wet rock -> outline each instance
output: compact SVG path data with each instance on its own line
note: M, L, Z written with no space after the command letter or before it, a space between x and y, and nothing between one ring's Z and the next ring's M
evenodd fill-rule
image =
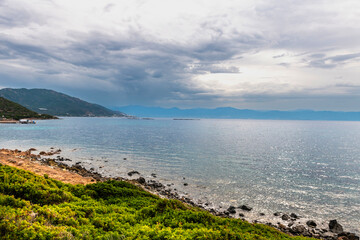
M230 206L227 210L230 214L235 214L236 212L235 207L234 206Z
M153 180L149 180L147 184L149 186L155 189L160 189L165 187L164 185L159 182L157 182Z
M307 226L314 228L317 226L316 222L312 220L309 220L306 222Z
M301 225L297 225L297 226L291 228L290 231L291 233L299 235L308 235L308 232L305 226Z
M239 213L239 217L244 217L245 215L243 213Z
M245 211L251 211L252 209L252 208L246 205L241 205L239 208Z
M290 217L294 219L298 219L299 217L297 214L293 213L292 214L291 212Z
M281 218L282 220L286 221L290 219L290 216L286 214L283 214Z
M284 231L288 228L286 226L280 223L279 222L278 227L279 229L283 231Z
M276 212L275 211L274 216L280 216L281 214L281 212Z
M155 178L158 176L154 173L152 173L151 176Z
M343 232L338 234L338 239L347 240L360 240L358 239L360 238L353 233L347 232Z
M130 176L130 177L135 174L141 174L137 171L130 171L129 173L128 171L128 176Z
M265 216L265 213L259 213L260 216Z
M329 228L331 232L337 233L341 233L343 232L343 228L342 225L341 225L336 221L338 220L330 220L329 224Z
M137 180L138 183L143 184L146 182L145 178L141 177L140 176Z
M182 185L187 186L188 186L188 183L185 183Z

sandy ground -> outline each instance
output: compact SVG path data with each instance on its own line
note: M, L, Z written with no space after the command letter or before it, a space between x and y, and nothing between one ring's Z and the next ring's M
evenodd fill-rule
M26 151L12 150L4 149L0 149L0 163L6 165L29 171L42 176L46 174L51 178L67 183L76 184L83 184L96 183L95 179L88 177L84 177L76 173L71 172L60 168L56 166L52 166L44 165L39 161L37 160L38 156L34 154L32 154L30 150Z

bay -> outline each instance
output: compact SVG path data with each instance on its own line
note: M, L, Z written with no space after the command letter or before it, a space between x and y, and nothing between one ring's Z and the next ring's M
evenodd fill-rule
M133 120L117 118L64 118L60 120L38 121L36 125L0 125L0 147L25 150L32 147L42 150L47 150L53 147L62 149L62 156L70 158L75 162L80 161L88 168L92 167L96 170L108 176L127 176L127 171L136 170L149 180L153 172L157 175L156 179L168 184L173 183L173 188L197 200L226 208L231 205L237 206L244 204L254 207L253 216L263 211L269 219L275 211L294 212L304 217L326 222L331 219L337 219L347 231L360 232L359 222L360 214L360 122L314 121L241 120L204 119L189 121L166 119L144 120Z

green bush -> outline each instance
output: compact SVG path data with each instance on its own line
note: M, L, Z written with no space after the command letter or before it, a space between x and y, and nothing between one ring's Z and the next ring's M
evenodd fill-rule
M38 176L29 172L6 166L0 165L0 239L7 239L300 239L306 239L302 237L291 237L265 225L253 224L237 219L227 219L213 216L207 212L186 205L176 200L166 200L162 199L126 182L118 181L108 181L84 186L66 184L47 177Z

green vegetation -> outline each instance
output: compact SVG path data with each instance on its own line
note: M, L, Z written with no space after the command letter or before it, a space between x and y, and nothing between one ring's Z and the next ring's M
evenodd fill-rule
M26 118L47 119L53 119L54 117L47 114L40 114L30 110L24 107L19 104L15 103L4 98L0 97L0 118L2 118L18 120L22 118Z
M117 111L113 111L102 106L96 104L92 104L71 96L51 90L43 89L24 89L26 88L18 89L5 88L0 90L0 96L22 105L33 111L57 116L124 116L124 114Z
M240 220L216 217L202 210L190 207L176 200L165 200L146 192L139 188L126 182L116 181L101 182L84 186L67 184L52 179L39 176L29 172L0 164L0 239L7 239L260 239L307 239L302 237L291 237L265 225L248 223Z

